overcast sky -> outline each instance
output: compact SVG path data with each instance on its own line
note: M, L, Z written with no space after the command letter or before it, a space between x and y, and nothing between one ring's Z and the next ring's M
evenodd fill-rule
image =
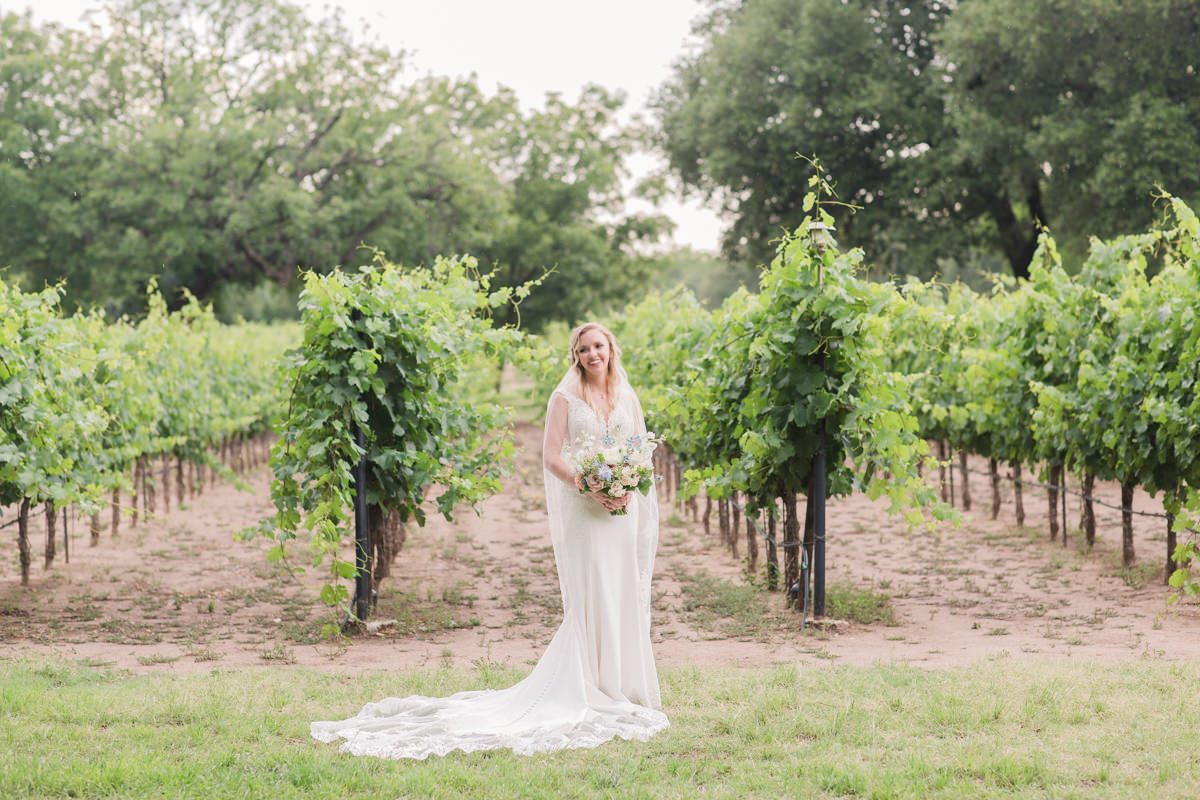
M358 22L365 22L371 34L393 49L406 51L414 74L477 75L483 88L491 93L499 84L513 88L524 106L540 105L547 91L561 92L566 100L574 100L583 84L592 83L625 91L629 110L642 110L653 88L666 80L671 64L685 49L691 22L705 11L699 0L390 0L300 0L318 16L324 7L341 6L352 30L359 30ZM678 223L675 241L702 249L717 249L720 227L715 214L694 204L671 203L662 210ZM96 0L0 0L0 8L33 7L35 19L76 24L86 10L100 6ZM636 171L650 170L656 163L644 157L632 163Z

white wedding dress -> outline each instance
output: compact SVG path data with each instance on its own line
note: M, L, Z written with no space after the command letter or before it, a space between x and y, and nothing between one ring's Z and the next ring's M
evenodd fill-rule
M644 740L670 725L661 708L658 679L650 642L650 584L658 533L658 511L654 488L647 497L634 492L626 515L616 516L545 470L544 476L552 541L564 607L564 620L530 675L509 689L461 692L445 698L417 696L385 699L368 705L348 720L311 723L311 735L322 741L344 740L340 749L349 753L395 759L444 755L457 748L466 752L505 748L524 754L597 746L616 737ZM556 389L547 411L546 439L572 443L580 434L645 433L644 419L634 391L623 382L610 418L605 420L568 388Z

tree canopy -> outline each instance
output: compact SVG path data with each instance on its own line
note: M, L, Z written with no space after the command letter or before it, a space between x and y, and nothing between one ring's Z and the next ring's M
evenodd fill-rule
M1200 193L1200 82L1196 60L1200 3L1159 0L1130 5L1111 0L978 0L961 4L944 0L750 0L716 3L695 28L696 48L678 62L654 101L670 169L687 189L718 200L735 220L723 243L727 254L753 263L763 261L782 231L798 225L807 175L794 156L818 154L840 184L841 199L862 208L835 214L842 242L865 247L871 259L894 273L931 274L939 259L1004 259L1016 275L1026 276L1041 225L1053 228L1064 248L1084 249L1086 234L1110 236L1144 227L1156 213L1151 198L1157 184L1187 199Z
M615 123L623 99L596 87L585 90L575 105L551 96L543 110L523 111L507 89L487 97L473 79L405 78L403 54L353 34L339 14L315 21L286 0L114 0L86 30L34 23L29 15L0 14L0 264L31 288L66 278L69 301L121 311L140 301L146 280L155 275L168 297L184 286L205 300L221 285L293 284L299 271L370 261L364 243L407 265L431 264L439 254L470 253L505 281L556 268L543 287L547 299L522 310L527 324L606 299L621 286L598 280L600 274L637 272L631 243L663 232L663 218L624 214L619 191L635 136Z

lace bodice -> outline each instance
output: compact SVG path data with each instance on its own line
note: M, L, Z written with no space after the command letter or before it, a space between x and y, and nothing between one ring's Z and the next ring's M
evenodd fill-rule
M568 405L567 426L564 448L580 436L589 435L598 438L610 433L620 433L626 435L637 433L644 433L644 425L636 397L627 385L622 384L616 393L616 401L612 411L608 418L604 419L589 405L581 398L568 391L559 390L555 393L564 397Z

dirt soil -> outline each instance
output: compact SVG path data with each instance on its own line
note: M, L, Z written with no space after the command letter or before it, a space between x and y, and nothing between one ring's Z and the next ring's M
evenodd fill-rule
M295 579L264 559L267 542L235 542L234 533L270 514L269 473L263 466L247 474L248 491L221 483L137 526L125 517L116 536L106 528L97 547L89 547L85 524L72 520L69 564L60 552L51 569L41 569L44 520L32 523L35 562L30 587L20 586L13 526L3 529L6 554L0 562L0 657L55 655L142 672L292 664L342 672L499 663L523 669L535 662L560 620L558 588L545 518L539 454L541 430L519 425L520 457L503 493L447 522L432 512L426 528L413 529L382 591L374 618L385 625L338 645L320 639L319 630L332 617L317 599L318 569ZM1026 490L1027 527L1015 526L1010 486L997 521L990 518L990 489L972 475L975 509L963 512L964 523L911 532L863 495L833 501L828 509L828 586L861 589L889 597L898 624L833 623L800 631L801 616L785 608L782 596L746 591L745 565L688 516L661 497L662 524L653 603L653 637L659 666L895 663L937 668L993 659L1176 660L1200 658L1200 608L1191 603L1168 607L1163 578L1165 521L1140 516L1134 526L1139 563L1130 571L1120 567L1119 512L1098 508L1098 542L1089 552L1074 529L1065 543L1048 541L1046 492ZM752 603L740 613L706 606L697 591L703 587ZM1119 487L1103 484L1098 495L1117 505ZM1081 512L1075 497L1068 502L1068 524L1074 528ZM1135 506L1161 512L1161 504L1139 493ZM308 553L298 544L294 563L303 564Z

